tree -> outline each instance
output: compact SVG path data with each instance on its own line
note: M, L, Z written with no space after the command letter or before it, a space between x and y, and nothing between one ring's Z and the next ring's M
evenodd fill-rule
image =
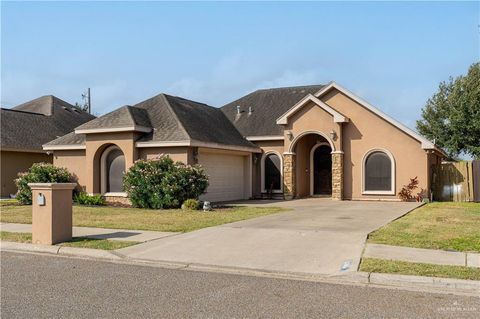
M445 149L448 154L453 158L463 153L468 154L476 158L480 158L480 61L471 65L466 76L458 76L456 79L450 78L448 82L440 82L439 89L428 101L422 111L422 119L417 122L417 129L421 134L430 139L435 141L437 145Z

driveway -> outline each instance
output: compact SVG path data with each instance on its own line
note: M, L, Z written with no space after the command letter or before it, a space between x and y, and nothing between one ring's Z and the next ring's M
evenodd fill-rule
M367 234L419 206L419 203L386 202L334 201L327 199L311 199L271 202L262 201L254 202L242 202L241 205L286 207L293 210L290 211L249 220L232 223L168 237L125 248L117 251L128 257L149 260L191 263L224 267L236 267L276 272L305 273L327 275L334 275L357 270ZM349 267L341 271L342 266Z

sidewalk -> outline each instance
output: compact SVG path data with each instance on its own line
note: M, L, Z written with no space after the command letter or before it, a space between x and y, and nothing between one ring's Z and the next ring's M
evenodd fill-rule
M84 237L96 239L103 239L125 241L145 242L167 237L178 234L173 232L161 232L137 230L114 229L85 227L73 227L73 237ZM1 231L13 232L32 233L32 224L27 224L5 223L0 223L0 227Z
M480 253L453 252L449 251L416 248L386 245L380 244L366 244L365 251L363 257L368 257L372 258L396 260L418 263L423 263L443 265L474 267L480 268Z

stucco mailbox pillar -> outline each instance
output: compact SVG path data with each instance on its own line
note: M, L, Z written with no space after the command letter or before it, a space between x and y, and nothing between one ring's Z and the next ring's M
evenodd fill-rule
M32 242L35 244L43 244L50 245L62 242L72 240L72 191L76 185L75 183L32 183L28 184L32 190Z

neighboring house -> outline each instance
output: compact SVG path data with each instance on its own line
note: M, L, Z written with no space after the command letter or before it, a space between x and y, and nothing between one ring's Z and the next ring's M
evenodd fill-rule
M333 82L327 85L322 85L258 90L219 109L178 97L161 94L136 105L123 107L78 127L72 132L45 145L44 150L54 151L54 165L66 167L78 176L80 185L89 193L102 193L108 197L123 196L121 182L122 173L138 159L153 158L165 153L184 163L203 165L210 178L210 185L203 199L214 201L224 201L276 195L287 199L311 196L326 196L338 200L345 199L398 200L397 193L412 178L418 175L419 185L428 195L431 183L431 164L439 163L445 154L432 143Z
M1 145L0 155L1 169L1 197L8 197L16 193L17 189L14 183L14 180L19 172L23 172L32 166L33 163L42 162L52 163L53 159L52 155L42 149L42 145L51 140L70 132L76 127L95 118L95 117L87 113L76 108L70 104L55 97L50 95L38 98L10 109L2 108L0 117L1 125L1 133L0 137Z

